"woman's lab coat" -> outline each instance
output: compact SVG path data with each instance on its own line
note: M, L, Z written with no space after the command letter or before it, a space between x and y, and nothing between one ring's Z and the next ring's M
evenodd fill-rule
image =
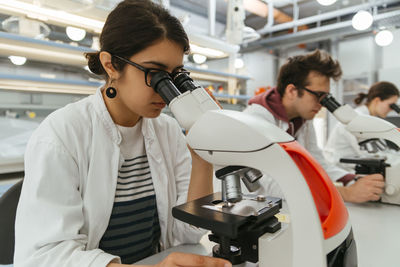
M16 246L14 260L14 267L33 267L46 266L69 267L106 266L110 261L119 262L119 258L104 252L97 247L107 227L113 206L119 168L124 161L120 148L121 136L107 110L99 88L95 94L75 103L70 104L48 116L34 133L28 143L25 155L25 177L16 217ZM182 243L194 243L199 241L204 232L194 227L174 219L171 213L172 206L186 202L191 169L191 158L179 125L173 118L163 114L153 119L143 119L142 131L156 195L158 213L161 229L160 243L164 249Z
M338 179L349 173L348 172L329 163L324 159L323 154L320 148L318 147L317 142L315 131L312 120L307 120L297 131L294 136L297 141L318 161L327 173L331 180L335 181ZM287 131L289 127L288 123L275 117L270 111L261 105L257 104L252 104L247 107L244 111L246 113L252 114L277 126L284 131ZM258 193L266 194L279 197L284 197L279 187L272 177L263 177L260 182L264 188Z
M342 164L339 162L340 158L347 157L362 156L360 155L366 154L360 149L359 142L356 137L346 130L345 126L339 122L335 126L333 130L330 134L328 140L324 149L324 154L327 161L331 163L347 169L348 170L354 172L354 164ZM359 114L370 115L368 108L365 104L356 108L355 111L359 113Z

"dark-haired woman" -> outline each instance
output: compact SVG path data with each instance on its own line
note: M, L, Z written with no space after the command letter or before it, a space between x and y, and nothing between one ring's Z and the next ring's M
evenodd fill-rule
M124 0L109 14L100 37L101 51L86 54L91 71L104 77L106 84L93 95L56 111L47 117L32 136L26 149L25 162L25 178L17 212L16 225L15 267L68 267L115 267L133 263L166 248L183 243L197 243L204 231L175 220L170 213L173 206L212 193L212 166L190 151L187 147L179 126L175 120L160 113L165 106L164 100L149 86L153 72L163 71L174 73L181 71L184 53L189 49L188 38L179 21L160 6L148 0ZM224 260L188 254L172 253L158 266L223 266L230 263Z
M324 154L329 161L335 164L339 164L339 159L345 157L361 156L366 153L377 153L388 150L388 148L385 141L381 140L373 140L368 143L364 142L360 147L360 142L365 140L359 140L346 130L344 126L338 123L331 133L328 139L327 144L324 150ZM354 101L355 105L360 105L355 109L358 113L385 118L390 111L392 110L390 106L398 101L399 96L399 92L396 86L391 83L382 81L374 84L369 89L368 94L362 93L359 94ZM341 167L351 170L351 166L349 165L342 164ZM365 99L365 105L363 103Z

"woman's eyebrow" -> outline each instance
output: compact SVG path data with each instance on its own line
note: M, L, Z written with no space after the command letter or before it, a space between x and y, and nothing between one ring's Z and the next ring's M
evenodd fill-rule
M148 64L152 64L158 66L160 69L164 69L162 70L168 69L168 66L160 62L154 61L146 61L142 63ZM181 65L179 66L175 68L174 68L173 72L183 67L183 65Z
M162 69L167 69L168 67L168 66L162 63L155 61L146 61L142 63L148 64L152 64L158 66Z

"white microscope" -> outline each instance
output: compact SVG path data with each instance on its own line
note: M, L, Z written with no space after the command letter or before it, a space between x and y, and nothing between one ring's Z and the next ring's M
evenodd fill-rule
M222 180L222 194L216 193L184 204L174 208L172 212L174 217L195 226L210 230L213 234L208 238L218 244L213 249L214 256L228 259L234 264L250 262L258 262L259 266L294 267L319 267L326 266L349 267L357 266L357 253L348 214L340 195L323 169L292 137L275 126L245 113L221 109L202 87L196 85L186 72L178 73L174 78L165 72L160 72L152 76L151 87L161 95L182 127L189 130L187 141L191 148L204 159L213 164L216 170L216 177ZM285 231L274 215L281 209L281 199L241 194L240 178L244 180L249 190L253 190L263 173L275 178L285 196L291 217L291 222Z
M345 128L359 140L364 141L370 139L384 139L392 142L400 148L400 131L396 126L389 122L380 118L368 115L357 113L350 105L342 105L337 102L332 95L328 94L325 98L321 100L321 105L325 106L338 120L345 125ZM386 158L375 158L371 157L365 158L347 158L340 161L344 163L351 163L356 164L356 173L364 174L381 173L385 178L385 191L381 198L380 202L400 205L400 157L397 155L387 155ZM390 106L396 111L400 111L397 106Z

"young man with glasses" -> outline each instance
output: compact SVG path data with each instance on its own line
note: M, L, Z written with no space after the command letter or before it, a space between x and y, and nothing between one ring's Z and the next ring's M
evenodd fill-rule
M317 50L310 54L291 57L281 68L278 76L277 87L262 94L256 96L249 101L249 105L244 112L253 114L273 123L293 136L299 143L305 147L322 166L333 181L342 183L345 186L336 186L345 201L358 203L375 200L379 199L384 187L383 176L379 174L368 175L355 181L355 175L326 162L321 151L317 145L316 136L312 120L322 107L320 101L330 92L330 78L338 80L342 73L339 63L333 59L326 53ZM281 192L277 184L268 178L264 180L264 193L277 196L282 196Z

